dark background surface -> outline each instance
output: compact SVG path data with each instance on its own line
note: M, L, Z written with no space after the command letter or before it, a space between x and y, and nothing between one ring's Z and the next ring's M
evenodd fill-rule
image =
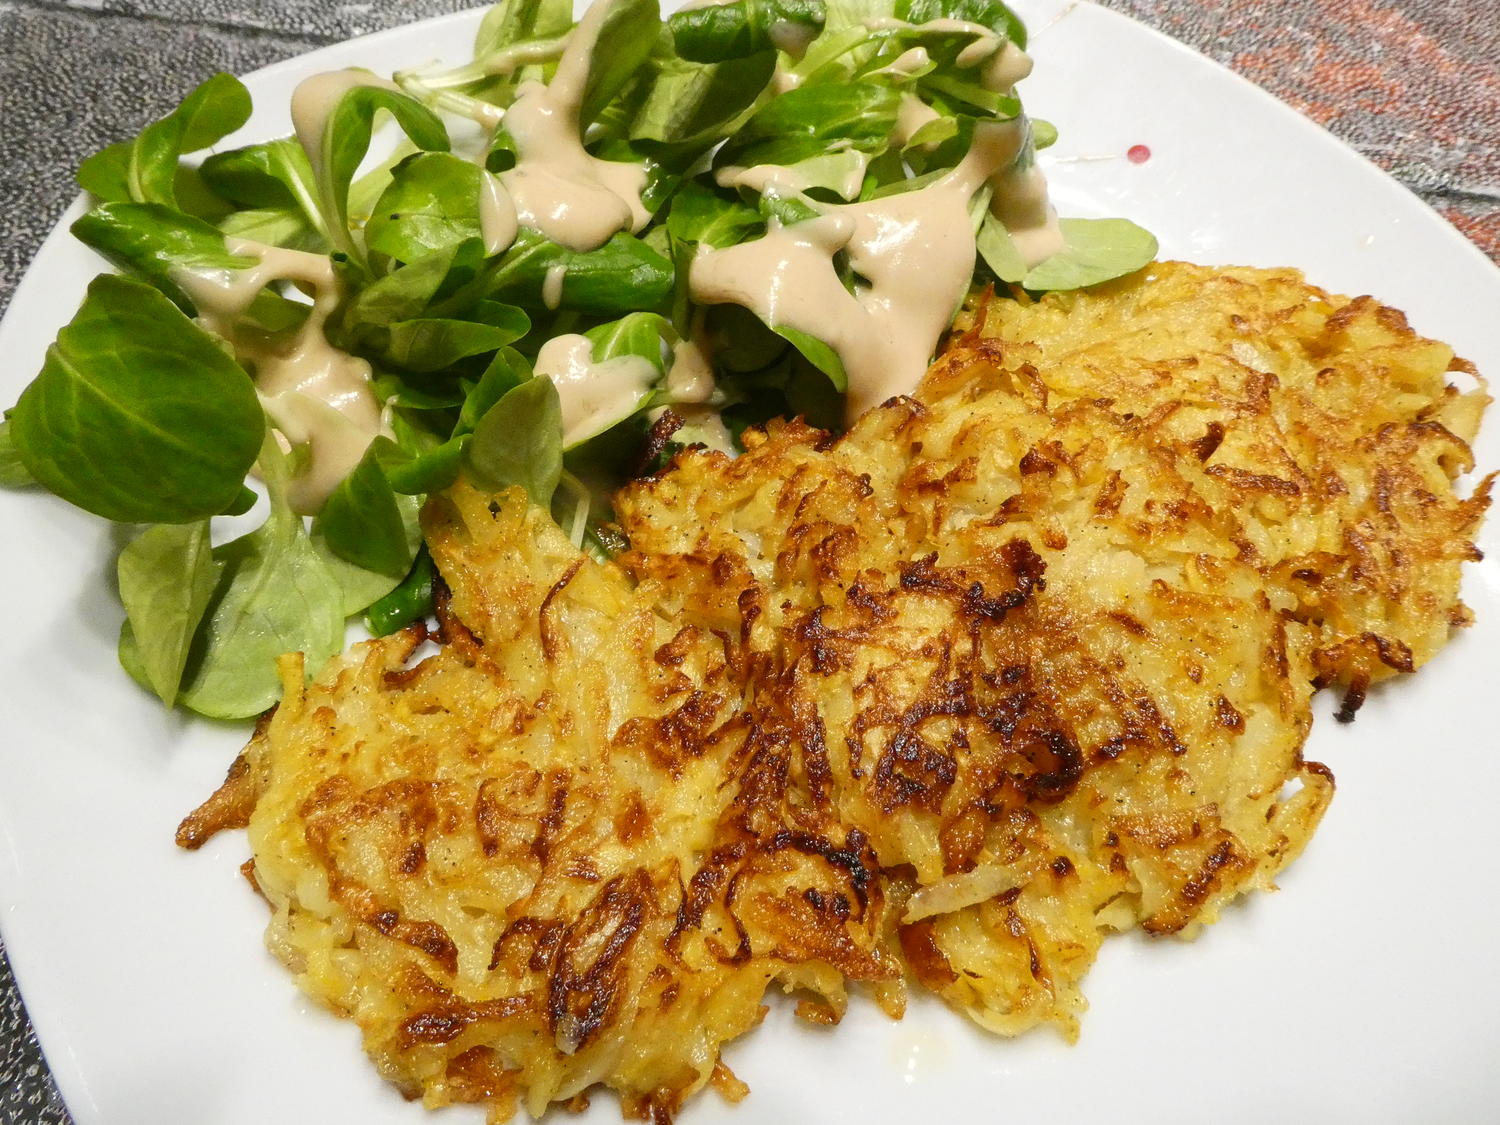
M1148 23L1247 76L1354 146L1424 198L1492 258L1500 263L1500 7L1498 0L1104 0L1103 4ZM166 112L198 82L219 69L239 74L356 35L473 6L463 0L372 0L356 4L326 0L0 0L0 312L51 226L76 191L71 173L82 158ZM58 1125L71 1121L48 1074L0 947L0 1125Z

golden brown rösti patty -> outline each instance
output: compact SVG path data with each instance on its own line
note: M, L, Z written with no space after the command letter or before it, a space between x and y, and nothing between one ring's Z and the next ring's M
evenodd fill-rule
M850 982L865 982L894 1014L906 980L931 988L982 1025L1009 1035L1045 1022L1075 1033L1084 975L1104 935L1132 927L1187 936L1241 892L1263 886L1305 845L1333 791L1330 771L1301 757L1315 685L1339 685L1351 715L1373 681L1416 669L1466 620L1457 585L1489 492L1454 493L1485 398L1447 385L1465 366L1373 300L1329 297L1291 272L1166 265L1088 293L983 301L912 398L891 401L836 440L797 423L775 424L737 460L692 449L617 499L631 551L608 567L587 560L516 493L491 498L462 485L427 508L428 541L452 592L438 652L411 665L419 631L354 648L305 686L298 661L286 661L287 694L217 798L183 826L191 839L248 813L255 882L274 908L268 941L309 993L360 1023L380 1072L415 1097L486 1102L495 1121L609 1085L631 1115L664 1120L703 1083L743 1093L717 1059L720 1044L754 1026L771 982L801 990L809 1019L837 1020Z

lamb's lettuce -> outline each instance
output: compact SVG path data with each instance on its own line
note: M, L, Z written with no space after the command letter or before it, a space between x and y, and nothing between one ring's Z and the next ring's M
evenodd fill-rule
M103 274L91 284L81 309L48 351L42 371L22 394L10 416L11 439L24 466L38 482L74 505L112 520L128 523L189 522L224 512L240 502L244 478L255 460L265 431L263 414L250 378L228 353L152 286L126 278Z
M275 660L285 652L302 652L309 671L317 669L343 647L345 612L340 581L313 543L303 520L293 512L285 496L291 471L272 439L267 441L258 463L270 497L270 512L262 526L212 551L218 579L204 619L190 651L181 696L184 706L209 717L231 719L257 715L276 701L281 691Z
M431 152L410 156L393 170L391 182L378 200L364 230L366 247L402 262L412 262L435 252L446 250L470 238L481 238L483 233L480 206L484 169L449 153Z
M192 91L174 111L150 125L131 141L114 144L87 159L80 167L77 178L80 187L103 201L157 203L176 208L178 204L176 185L182 171L180 156L210 147L245 124L251 114L251 97L242 83L231 75L215 74Z
M117 566L119 590L129 624L131 641L141 676L166 706L172 706L178 697L192 642L214 593L222 565L212 557L208 520L184 524L160 524L149 527L122 550Z
M329 236L335 247L359 261L364 257L363 247L355 240L349 227L350 205L349 195L357 170L369 151L377 112L388 114L416 146L427 151L447 151L451 145L447 130L436 114L406 94L380 86L356 85L346 89L325 121L316 151L307 153L314 170L321 210L325 217Z
M1062 219L1059 223L1064 240L1064 249L1027 271L1020 284L1032 290L1056 290L1073 289L1096 285L1134 271L1154 259L1158 248L1155 236L1125 219Z
M505 393L481 418L468 448L468 468L481 483L497 489L520 485L533 503L548 508L562 474L562 431L560 399L555 384L548 378L534 377Z
M11 488L19 488L35 485L35 480L22 461L12 439L10 424L8 420L0 420L0 487Z
M307 145L289 136L233 147L228 138L250 118L250 96L236 79L218 74L195 89L176 110L83 163L78 181L96 200L72 231L127 276L101 276L0 428L0 485L40 484L90 512L144 527L120 554L121 662L160 699L220 718L255 714L277 698L276 656L300 649L313 669L341 646L345 619L363 610L373 632L395 629L431 611L434 573L416 518L424 497L465 477L485 488L521 487L596 555L619 547L606 526L609 493L635 465L652 409L675 404L671 367L687 342L709 349L719 380L708 403L734 432L782 413L839 426L848 376L837 347L814 332L764 322L738 305L698 306L689 281L696 255L748 242L848 201L868 201L935 182L962 161L979 124L1020 114L1014 92L987 87L970 47L1025 46L1025 29L1002 0L740 0L661 16L656 0L598 0L597 46L576 41L570 0L502 0L479 23L473 61L447 70L430 63L385 80L351 75ZM526 81L552 81L566 52L582 82L575 134L591 158L639 166L646 223L586 251L568 249L527 226L503 246L490 193L527 155L504 121ZM270 430L255 383L266 367L329 345L369 363L382 431L310 522L292 509L293 482L310 455ZM1062 220L1063 251L1040 263L1023 260L983 190L971 203L982 275L1032 290L1094 285L1146 264L1155 240L1124 220ZM648 362L656 380L565 450L559 389L532 369L541 346L565 332L585 335L597 364L629 356ZM200 309L205 289L260 265L263 248L318 254L317 283L270 280L247 302ZM225 543L216 515L244 512L255 498L246 473L260 479L270 512L257 528ZM1016 169L1056 136L1051 126L1033 120ZM732 170L760 165L786 168L765 191ZM851 292L865 282L834 260Z

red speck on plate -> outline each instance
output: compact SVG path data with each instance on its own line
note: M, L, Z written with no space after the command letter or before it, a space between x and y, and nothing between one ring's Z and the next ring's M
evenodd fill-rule
M1151 151L1149 147L1143 144L1135 144L1127 150L1127 158L1131 163L1138 164L1142 164L1148 161L1151 156Z

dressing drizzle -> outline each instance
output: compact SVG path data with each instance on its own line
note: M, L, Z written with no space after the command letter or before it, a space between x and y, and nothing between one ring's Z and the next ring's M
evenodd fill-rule
M849 419L916 385L973 276L976 248L969 202L988 179L1017 159L1028 136L1024 117L976 126L970 153L950 172L929 186L860 203L827 206L818 217L787 226L772 225L764 238L721 249L701 249L691 265L690 286L693 298L703 304L736 303L750 309L769 325L797 329L827 342L839 355L848 378L846 413ZM862 282L851 294L838 275L833 259L841 250Z
M376 435L389 434L371 380L370 364L329 344L323 328L341 298L341 287L328 256L269 246L248 240L228 238L225 246L232 254L255 259L249 268L203 271L177 270L172 277L198 308L200 323L231 342L237 359L250 369L264 410L289 447L305 446L308 456L305 468L290 480L288 501L300 514L315 514L340 482L351 473ZM262 289L278 280L289 280L311 290L312 306L303 324L288 341L269 338L238 323Z

